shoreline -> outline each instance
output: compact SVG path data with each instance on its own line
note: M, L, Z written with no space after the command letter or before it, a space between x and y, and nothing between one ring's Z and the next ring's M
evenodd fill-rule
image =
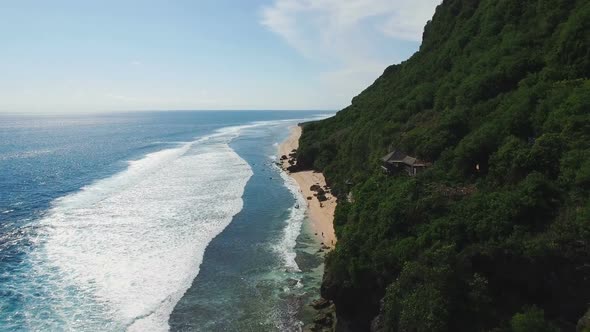
M322 172L308 171L289 172L287 169L294 160L290 155L293 151L298 149L300 136L302 131L299 125L289 128L290 132L288 138L281 143L278 148L279 160L282 170L296 182L300 191L307 203L307 208L306 212L308 217L310 227L314 234L316 240L322 244L322 249L333 249L337 241L333 226L334 212L337 204L336 199L330 192ZM326 200L321 202L318 198L318 187L325 191L325 196ZM312 190L312 186L315 186L316 190Z

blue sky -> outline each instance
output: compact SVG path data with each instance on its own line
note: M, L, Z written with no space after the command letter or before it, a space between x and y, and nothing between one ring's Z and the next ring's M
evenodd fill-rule
M432 15L439 0L186 0L110 0L94 1L72 0L0 1L0 112L86 112L128 110L201 109L340 109L348 105L351 99L379 76L387 65L402 61L418 50L423 26Z

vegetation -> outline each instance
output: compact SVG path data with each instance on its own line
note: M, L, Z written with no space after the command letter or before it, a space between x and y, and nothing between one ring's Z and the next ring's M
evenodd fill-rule
M373 328L383 331L537 331L573 330L590 303L590 6L589 0L445 0L425 27L421 49L403 64L391 66L368 88L352 100L352 104L332 118L305 125L297 157L299 165L323 171L339 200L334 222L339 243L328 259L322 294L336 302L340 322L355 330L367 330L373 320ZM380 158L395 147L434 164L416 177L383 175L379 167ZM347 201L346 196L351 190L354 200Z

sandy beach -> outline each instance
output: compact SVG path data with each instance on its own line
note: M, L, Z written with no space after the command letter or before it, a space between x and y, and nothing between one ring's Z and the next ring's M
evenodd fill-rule
M325 179L322 173L311 171L303 171L291 173L286 170L289 165L288 159L282 159L280 162L282 167L298 184L301 192L307 200L307 211L313 232L315 233L319 242L323 242L326 246L333 248L336 242L336 238L333 226L334 213L336 205L336 198L329 192L326 193L326 201L321 202L314 196L315 192L310 189L313 185L318 185L324 189L326 185ZM298 144L301 133L301 127L295 126L290 129L290 135L279 147L279 160L283 155L287 156L298 148Z

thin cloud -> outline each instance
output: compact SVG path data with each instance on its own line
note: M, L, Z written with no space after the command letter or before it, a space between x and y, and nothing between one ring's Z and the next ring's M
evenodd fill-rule
M414 42L416 47L421 39L424 25L432 16L440 0L275 0L272 4L262 8L260 23L279 36L288 44L308 59L327 64L328 69L320 75L321 80L339 90L338 94L343 93L357 93L380 74L386 66L404 60L402 50L393 55L391 50L399 46L400 50Z

